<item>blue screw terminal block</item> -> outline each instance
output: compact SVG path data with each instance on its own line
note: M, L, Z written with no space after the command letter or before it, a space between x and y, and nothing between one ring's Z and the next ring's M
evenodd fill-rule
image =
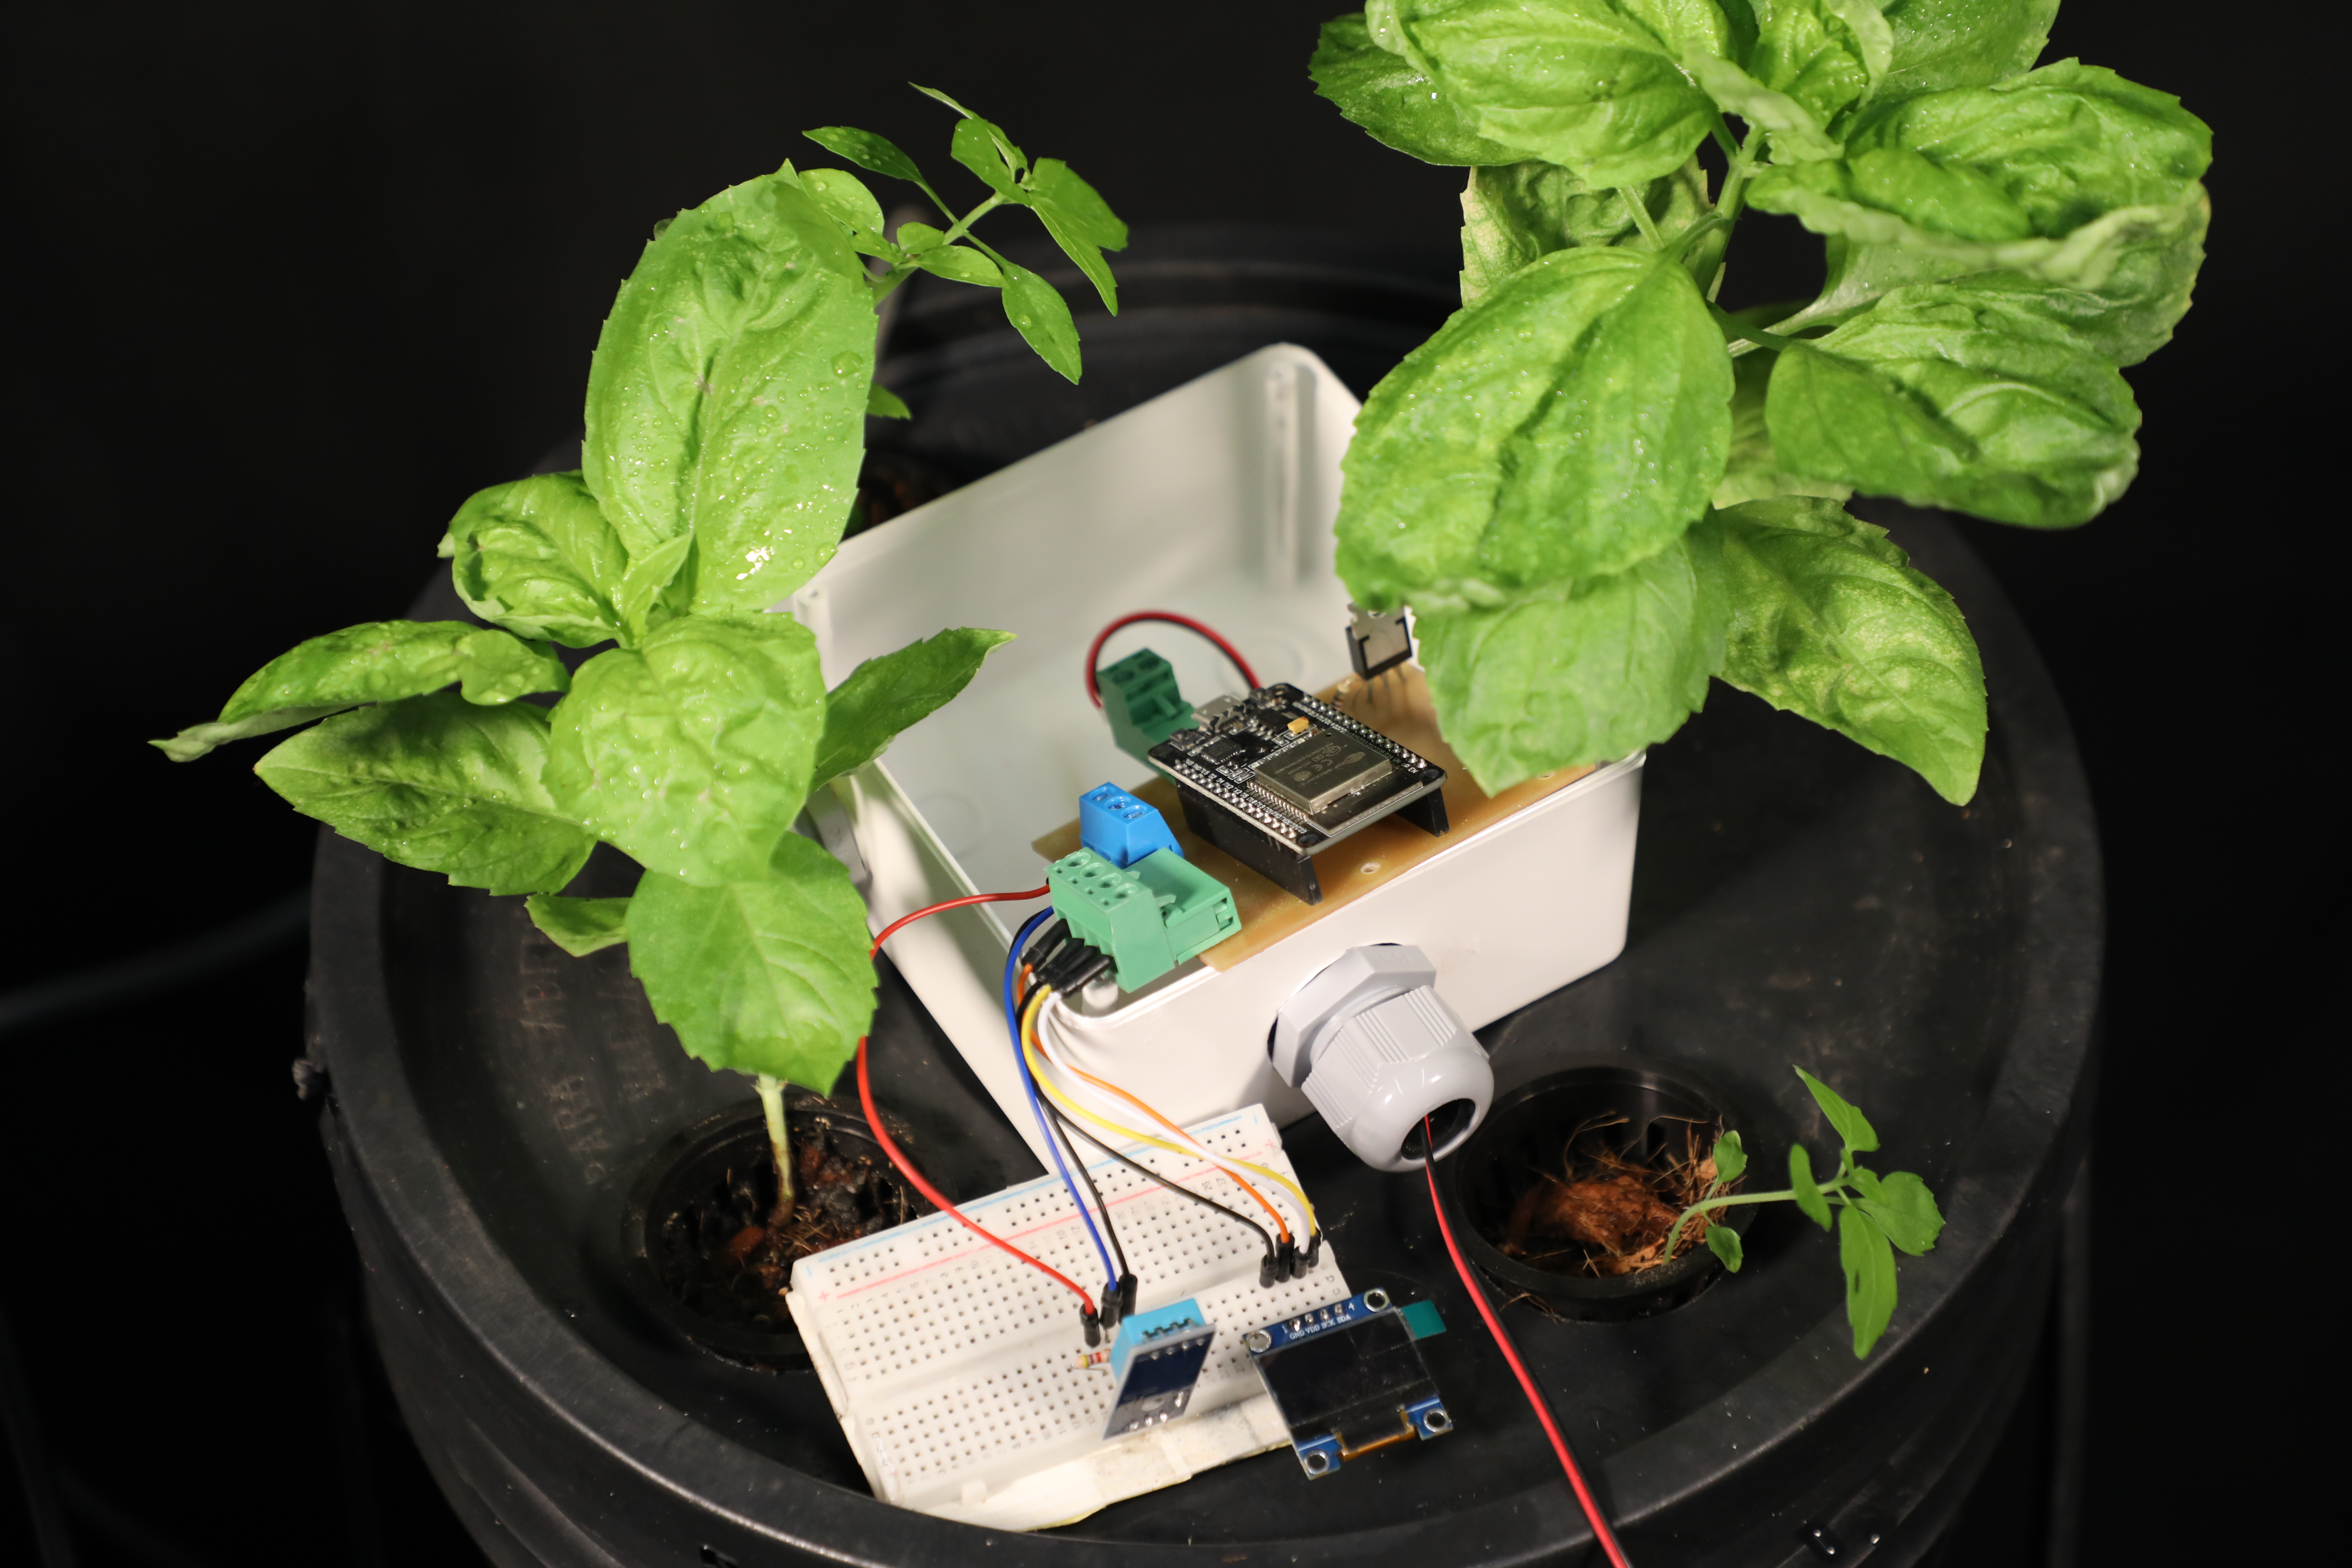
M1108 1360L1118 1393L1104 1435L1108 1440L1184 1415L1212 1346L1214 1331L1194 1300L1187 1299L1160 1309L1129 1316L1121 1321Z
M1124 870L1156 851L1165 848L1182 858L1182 850L1161 814L1154 807L1112 784L1106 783L1080 796L1078 820L1082 845Z

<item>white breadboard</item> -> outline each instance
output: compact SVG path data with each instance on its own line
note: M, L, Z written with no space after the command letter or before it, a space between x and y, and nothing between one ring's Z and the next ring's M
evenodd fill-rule
M877 1496L902 1507L1003 1529L1056 1525L1287 1439L1240 1343L1248 1331L1350 1295L1328 1243L1312 1275L1264 1289L1257 1282L1263 1243L1232 1220L1168 1192L1106 1156L1088 1165L1140 1285L1140 1310L1192 1297L1216 1330L1212 1349L1185 1418L1106 1443L1102 1435L1115 1395L1109 1369L1082 1364L1086 1348L1076 1300L1060 1286L938 1213L798 1261L787 1301L848 1440ZM1095 1291L1101 1288L1101 1264L1060 1178L1052 1175L961 1205L967 1216ZM1208 1149L1295 1175L1264 1108L1255 1105L1189 1129ZM1138 1144L1123 1152L1219 1202L1263 1218L1231 1180L1202 1161ZM1304 1239L1294 1200L1269 1191Z

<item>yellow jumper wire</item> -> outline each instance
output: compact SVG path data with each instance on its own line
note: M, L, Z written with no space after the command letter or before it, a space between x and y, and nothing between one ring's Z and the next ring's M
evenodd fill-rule
M1148 1145L1190 1158L1202 1159L1222 1170L1273 1217L1284 1240L1292 1234L1278 1208L1229 1166L1238 1166L1282 1186L1299 1205L1310 1235L1318 1229L1313 1205L1299 1186L1278 1172L1249 1161L1209 1154L1204 1149L1172 1143L1092 1111L1076 1102L1054 1085L1045 1068L1055 1065L1105 1091L1130 1103L1178 1137L1189 1137L1160 1112L1127 1091L1077 1068L1045 1058L1036 1028L1039 1012L1053 991L1042 988L1022 1017L1022 1047L1040 1089L1065 1110L1097 1125Z

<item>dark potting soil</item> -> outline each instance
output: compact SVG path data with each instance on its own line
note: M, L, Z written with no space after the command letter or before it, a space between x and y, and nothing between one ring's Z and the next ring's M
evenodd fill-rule
M900 1180L877 1145L859 1133L835 1126L826 1102L813 1096L794 1102L787 1125L796 1175L793 1210L785 1225L771 1226L776 1194L774 1162L763 1141L756 1160L731 1166L686 1203L653 1218L651 1253L661 1282L680 1304L722 1326L757 1333L788 1332L792 1325L784 1300L794 1260L916 1217L929 1207Z
M1591 1278L1622 1277L1660 1268L1670 1261L1664 1245L1680 1213L1707 1194L1717 1173L1711 1150L1723 1124L1686 1124L1682 1150L1667 1149L1646 1160L1613 1147L1600 1133L1617 1122L1583 1123L1566 1133L1554 1168L1528 1168L1500 1237L1487 1237L1504 1255L1547 1272ZM1703 1214L1686 1225L1673 1251L1677 1258L1704 1245L1711 1218ZM1736 1193L1745 1178L1723 1189Z

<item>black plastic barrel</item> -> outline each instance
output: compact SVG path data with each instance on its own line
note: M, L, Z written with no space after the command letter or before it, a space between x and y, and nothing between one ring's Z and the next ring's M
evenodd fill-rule
M1748 1230L1746 1267L1672 1311L1616 1323L1559 1321L1522 1304L1508 1318L1639 1562L1689 1565L1931 1557L2018 1405L2048 1321L2060 1200L2082 1157L2103 927L2097 845L2084 783L2060 704L2012 613L1950 528L1897 511L1896 538L1959 600L1983 647L1994 715L1982 788L1969 808L1948 806L1905 769L1727 689L1647 763L1630 945L1619 962L1487 1028L1500 1093L1573 1065L1620 1064L1705 1082L1739 1110L1759 1172L1776 1170L1791 1138L1835 1151L1791 1065L1803 1065L1867 1110L1885 1141L1879 1168L1918 1171L1949 1222L1931 1255L1901 1262L1901 1310L1866 1362L1852 1355L1834 1240L1778 1205ZM625 1285L616 1218L643 1164L679 1130L749 1094L745 1081L703 1070L653 1020L618 949L574 961L539 938L520 906L395 868L330 835L317 858L310 1051L330 1074L323 1132L368 1272L373 1327L408 1423L455 1506L501 1564L1033 1563L1428 1565L1576 1561L1591 1540L1539 1431L1445 1262L1422 1179L1371 1172L1310 1119L1286 1134L1352 1285L1435 1300L1453 1331L1423 1344L1458 1428L1307 1482L1285 1452L1238 1462L1054 1531L1010 1537L894 1509L871 1499L813 1373L753 1369L696 1352L661 1328ZM1452 300L1445 264L1299 236L1208 231L1141 238L1122 265L1123 314L1085 313L1075 274L1056 278L1081 310L1089 373L1075 389L1035 363L978 292L923 279L901 307L882 374L917 412L877 441L967 479L1272 341L1315 348L1360 390L1442 320ZM878 1093L954 1195L973 1195L1035 1173L1034 1162L887 966L875 1042ZM627 868L599 857L588 875L623 891Z

